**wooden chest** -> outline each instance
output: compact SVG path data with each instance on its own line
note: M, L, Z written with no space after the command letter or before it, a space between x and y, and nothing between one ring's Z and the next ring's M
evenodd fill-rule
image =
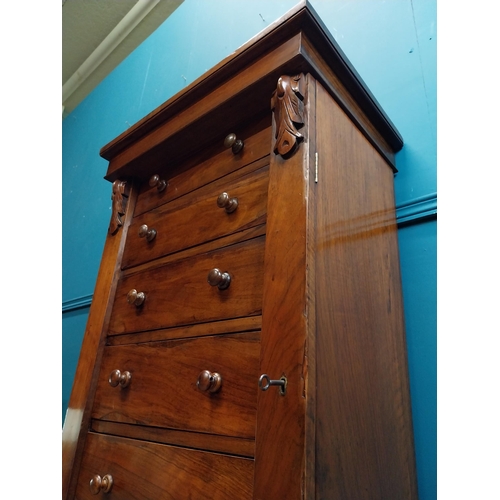
M401 137L306 1L102 149L109 164L106 179L112 183L112 214L63 434L63 498L282 500L404 500L417 498L415 467L393 187L394 155L402 146Z

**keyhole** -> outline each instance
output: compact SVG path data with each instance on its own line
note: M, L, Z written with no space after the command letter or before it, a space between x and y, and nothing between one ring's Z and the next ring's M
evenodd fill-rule
M279 393L281 396L285 396L286 392L287 382L287 380L285 376L283 376L279 379L284 382L283 383L279 388Z

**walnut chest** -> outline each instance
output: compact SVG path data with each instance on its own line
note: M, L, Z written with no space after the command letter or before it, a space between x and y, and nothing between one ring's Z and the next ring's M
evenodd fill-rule
M112 214L63 434L63 498L281 500L396 500L417 499L416 480L393 184L395 154L403 145L401 137L308 3L302 3L207 73L103 148L100 154L110 162L106 175L112 193Z

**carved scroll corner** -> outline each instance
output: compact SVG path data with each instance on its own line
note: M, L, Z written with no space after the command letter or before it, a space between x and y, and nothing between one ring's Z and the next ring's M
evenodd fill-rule
M125 214L126 201L124 197L126 185L126 181L114 180L112 187L112 193L111 197L112 201L111 214L111 218L110 223L108 229L108 234L115 235L123 224L122 218Z
M275 154L280 155L284 158L289 158L296 150L300 142L304 140L304 135L298 131L304 124L304 112L305 80L304 73L293 76L282 75L278 80L276 89L273 94L271 101L271 108L274 113L275 137L275 142L273 150Z

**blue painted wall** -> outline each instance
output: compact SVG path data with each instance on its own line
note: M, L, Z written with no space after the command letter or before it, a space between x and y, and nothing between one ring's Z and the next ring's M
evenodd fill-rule
M436 215L437 207L436 182L436 0L311 0L312 5L404 138L405 146L396 158L399 171L395 178L403 285L420 500L436 499ZM63 337L62 410L65 415L111 211L110 186L103 178L108 165L98 154L101 147L202 74L282 15L295 4L294 0L254 0L250 1L218 0L185 0L166 22L124 61L63 121L63 178L63 291Z

